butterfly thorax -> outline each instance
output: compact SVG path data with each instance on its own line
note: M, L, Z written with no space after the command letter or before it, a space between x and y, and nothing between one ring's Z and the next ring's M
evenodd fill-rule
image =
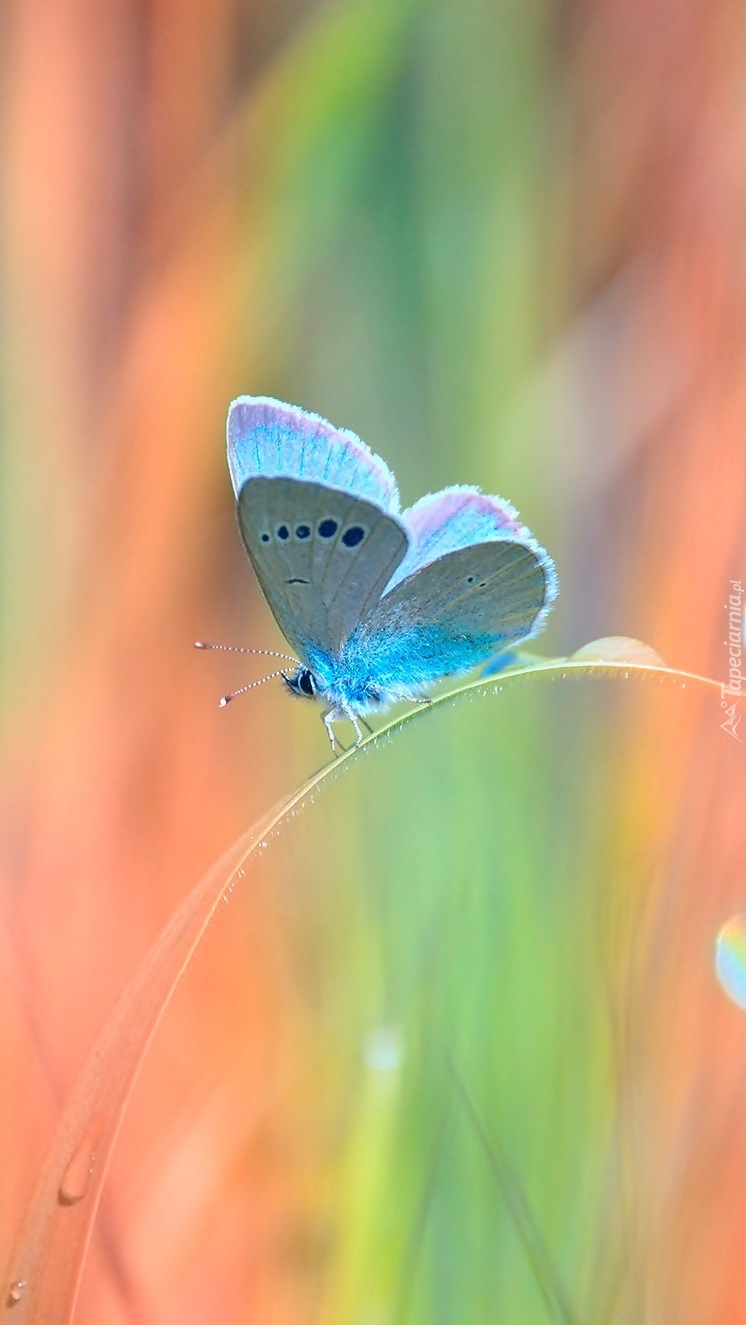
M414 698L421 694L432 679L430 675L416 675L410 667L386 668L375 649L359 646L354 636L337 656L311 647L304 649L308 659L308 665L302 664L294 674L284 676L286 686L296 696L315 699L332 709L361 714L384 708L400 700Z
M370 678L336 675L319 675L307 667L301 666L292 674L283 674L283 679L288 690L297 697L314 699L331 707L362 713L390 702L393 697L383 694Z

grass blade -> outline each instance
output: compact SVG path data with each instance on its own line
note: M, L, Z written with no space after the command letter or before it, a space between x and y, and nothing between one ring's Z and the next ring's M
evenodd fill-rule
M587 647L577 659L537 662L467 683L390 722L311 777L281 805L246 833L217 863L181 903L122 994L105 1025L64 1108L27 1210L2 1294L2 1309L14 1325L67 1325L72 1317L84 1260L110 1156L140 1064L171 997L222 898L242 880L252 856L320 789L363 753L370 752L413 721L423 721L435 709L465 697L500 692L526 680L586 678L656 678L679 686L706 687L719 699L721 687L714 681L652 663L619 660L619 641L612 650L604 650L603 643Z

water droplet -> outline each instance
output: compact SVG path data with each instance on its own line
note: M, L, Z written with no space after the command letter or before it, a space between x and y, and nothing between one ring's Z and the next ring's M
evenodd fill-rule
M654 667L662 667L666 665L660 655L650 646L635 638L611 636L590 642L571 655L571 661L591 661L631 663Z
M401 1065L403 1049L400 1033L393 1027L379 1027L369 1033L364 1039L362 1049L363 1059L368 1067L378 1072L391 1072Z
M718 933L716 944L715 965L717 977L723 989L730 999L740 1007L746 1010L746 915L738 914L730 918Z
M21 1299L27 1287L26 1281L18 1279L12 1282L9 1289L7 1302L8 1306L12 1306L18 1303Z
M96 1148L103 1130L103 1117L97 1113L91 1119L63 1174L58 1190L58 1200L60 1204L68 1206L76 1203L85 1196L96 1157Z

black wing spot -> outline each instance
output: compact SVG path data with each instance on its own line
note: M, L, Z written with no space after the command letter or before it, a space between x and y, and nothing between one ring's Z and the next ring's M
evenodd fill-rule
M334 536L338 529L338 522L330 518L325 518L318 524L318 532L320 536L326 539Z
M481 581L479 587L482 588L486 587L486 581Z
M260 536L261 541L264 543L268 543L270 540L270 534L264 531Z
M355 525L348 528L342 535L342 542L345 547L352 548L358 546L363 540L365 536L365 530L360 526Z
M474 576L471 576L467 577L467 582L468 584L472 584L476 581Z
M289 537L290 532L286 524L281 524L277 529L277 537L285 542Z
M295 537L301 540L305 540L309 538L311 533L310 525L305 524L299 524L295 530Z

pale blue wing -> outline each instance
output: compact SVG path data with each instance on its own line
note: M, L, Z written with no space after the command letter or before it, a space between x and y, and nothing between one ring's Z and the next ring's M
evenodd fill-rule
M408 547L407 533L399 521L377 505L353 494L295 478L261 476L249 479L240 490L237 510L241 536L263 591L282 632L306 662L312 663L317 651L333 657L338 656L345 641L378 600Z
M471 670L510 644L526 639L538 631L557 593L557 580L553 562L531 537L519 541L506 534L500 539L451 551L424 566L386 592L378 604L372 608L350 640L344 656L360 668L367 667L382 691L414 692L442 678Z
M467 486L453 486L433 494L428 494L402 513L401 518L410 535L410 548L405 560L398 569L390 588L423 566L452 551L487 541L504 538L506 534L519 538L530 534L520 521L514 508L501 497L484 495L478 488Z
M399 496L394 476L383 461L377 456L352 432L336 428L319 416L270 398L243 396L233 401L229 409L227 425L228 462L235 492L237 496L247 480L257 476L270 477L282 476L324 484L377 504L385 511L395 514L399 511Z

